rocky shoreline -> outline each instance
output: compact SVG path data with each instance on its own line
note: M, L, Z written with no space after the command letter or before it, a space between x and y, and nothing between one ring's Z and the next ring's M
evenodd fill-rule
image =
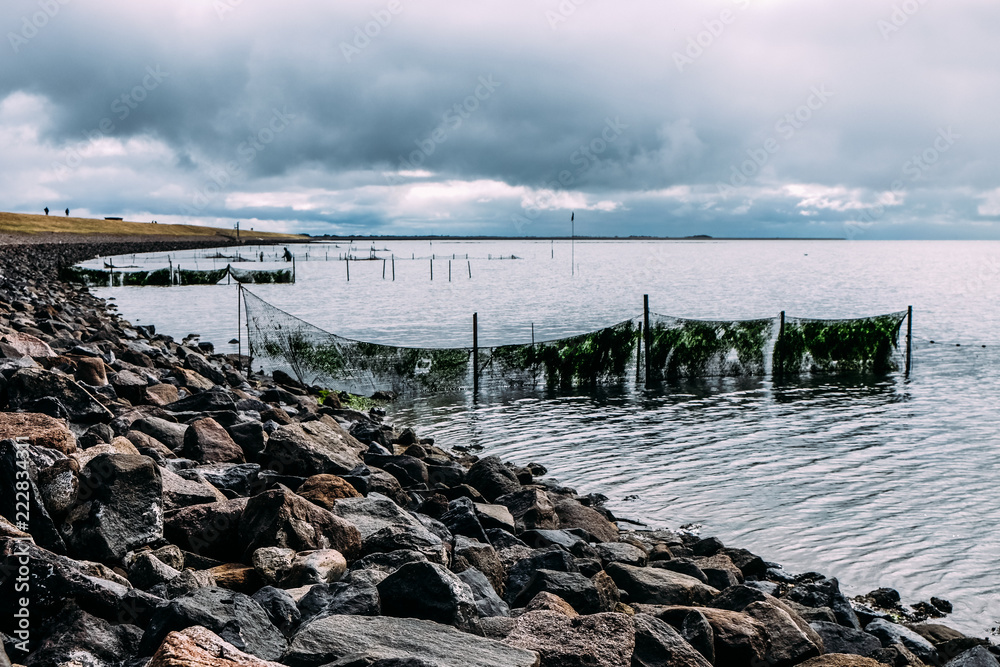
M890 588L849 601L836 580L813 572L794 576L748 551L685 532L623 530L598 495L583 495L545 479L544 467L443 450L421 434L386 423L382 410L352 410L350 398L303 386L286 376L247 375L241 357L213 354L211 346L159 336L151 326L133 326L85 289L58 281L58 268L93 256L210 245L204 242L105 241L0 246L0 632L3 638L0 665L99 667L312 667L579 666L606 667L699 667L936 665L1000 667L998 648L934 622L951 608L939 599L904 607Z

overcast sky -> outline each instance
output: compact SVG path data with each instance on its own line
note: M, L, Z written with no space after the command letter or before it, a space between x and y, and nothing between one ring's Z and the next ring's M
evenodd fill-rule
M345 0L265 2L261 0L4 0L0 7L0 209L39 213L43 207L89 216L196 223L318 233L568 234L574 210L577 235L825 236L855 238L1000 238L1000 4L993 0L682 0L668 2L591 0Z

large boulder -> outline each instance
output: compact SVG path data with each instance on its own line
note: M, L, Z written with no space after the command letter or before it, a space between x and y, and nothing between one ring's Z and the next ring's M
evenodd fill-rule
M754 602L745 608L744 613L759 622L766 630L768 641L768 647L764 660L775 667L790 667L806 659L820 655L824 652L821 640L817 645L794 621L790 615L783 610L767 602ZM810 628L810 635L815 633Z
M533 551L528 551L525 556L516 560L508 569L508 575L504 590L504 599L509 604L513 604L528 585L537 571L542 569L563 572L578 572L579 568L574 559L569 553L557 547L550 547Z
M544 529L556 529L560 527L558 517L555 512L555 508L547 493L540 489L532 488L518 491L501 496L496 499L496 503L507 507L514 519L517 530Z
M368 448L350 435L332 418L325 416L320 419L302 423L282 425L271 434L259 460L269 468L283 474L307 477L318 474L347 474L363 463L359 455Z
M499 497L519 491L522 487L516 476L497 456L488 456L476 462L467 472L465 482L479 491L488 501L493 502Z
M188 426L156 417L149 416L138 419L131 424L130 429L149 435L165 445L173 451L178 452L183 449Z
M482 634L477 607L471 590L459 577L438 564L427 562L417 562L404 565L388 576L377 586L383 614L389 616L420 618L450 625L475 634Z
M810 624L823 640L824 648L828 653L851 654L869 657L876 651L882 647L880 640L875 636L863 631L843 626L839 624L821 621L817 621Z
M564 500L555 505L555 511L559 520L559 525L561 529L576 528L582 529L601 542L614 542L618 539L619 531L616 525L605 518L601 513L574 500Z
M622 614L605 613L571 618L554 611L531 611L515 619L514 628L503 642L510 646L538 652L545 667L577 667L581 665L596 667L630 667L635 644L635 627L631 618Z
M508 605L500 598L489 580L481 571L474 567L470 567L458 573L459 579L469 587L473 595L480 618L493 617L504 617L509 616L510 612Z
M668 570L656 568L641 568L613 562L605 569L619 587L628 593L630 602L671 605L709 604L719 591L691 577Z
M350 655L359 664L365 664L364 659L404 660L416 656L438 667L538 667L539 659L535 652L512 647L500 642L463 632L452 627L421 619L340 615L333 615L318 619L302 627L294 637L281 663L293 667L314 667L330 664Z
M652 616L640 614L634 616L635 636L635 644L631 667L711 667L711 663L696 650L670 625Z
M244 452L233 440L227 431L214 419L207 417L191 423L185 434L183 450L183 456L204 463L245 463Z
M56 399L65 408L70 420L74 422L109 422L114 415L92 395L70 377L37 368L25 368L16 372L7 382L7 390L9 405L13 410L17 410L39 399Z
M539 568L514 600L513 607L525 607L539 592L548 592L561 598L571 605L579 614L591 614L605 611L613 611L615 607L608 608L603 604L595 584L586 576L577 572L564 572L540 569Z
M169 633L194 626L204 626L240 650L245 651L265 660L275 660L281 657L287 645L284 636L271 622L263 609L256 601L244 594L219 588L202 588L172 600L167 604L155 610L142 638L139 648L142 655L150 655L158 648Z
M199 555L227 562L240 560L244 554L239 535L240 521L250 499L244 498L235 499L190 506L176 511L167 516L164 523L164 534L169 541L183 549Z
M163 508L161 475L159 467L148 457L117 454L102 454L91 460L81 472L77 505L66 519L71 531L68 540L73 552L82 557L118 562L129 551L163 538Z
M354 525L360 532L363 542L363 550L365 554L394 551L400 549L411 549L419 551L433 561L444 564L448 561L447 549L442 539L390 499L378 493L370 493L367 497L353 498L346 498L335 501L331 512Z
M201 626L192 626L179 631L169 632L146 667L282 667L279 663L263 660L242 651L213 632Z
M820 578L815 580L802 582L791 588L784 597L806 607L817 608L827 607L833 610L838 623L861 631L861 625L849 601L840 590L838 580L834 578Z
M142 629L130 624L114 624L86 612L71 603L54 621L44 628L40 642L24 661L25 667L49 667L55 665L117 665L134 657L137 643L142 635Z
M961 653L960 655L946 663L946 667L1000 667L1000 663L988 649L983 646L978 646Z
M161 473L164 507L165 512L169 513L174 510L195 505L225 501L226 497L217 489L206 481L186 479L166 468L161 468Z
M874 619L865 628L866 632L878 638L883 647L889 647L895 644L901 644L924 662L931 664L936 660L936 649L930 642L919 634L903 626L881 619Z
M370 581L359 579L358 581L340 582L312 586L298 602L298 607L302 623L307 623L318 618L331 615L346 615L377 616L381 615L381 604L376 585Z
M39 468L49 467L65 457L55 450L42 449L43 453L53 454L51 461L39 460L33 447L29 445L18 445L12 440L2 440L0 444L0 514L11 522L17 522L20 530L30 532L36 543L48 549L62 553L67 549L64 540L46 506L45 497L37 485ZM24 493L27 493L27 508L28 518L27 525L22 521L25 501ZM28 488L24 491L25 483Z
M302 497L327 510L333 510L335 501L346 498L358 498L363 496L357 491L349 483L339 476L327 474L318 474L306 479L296 492Z
M26 442L33 445L54 449L68 455L74 453L77 448L76 439L63 420L55 419L47 415L39 413L16 413L0 412L0 440L21 438L21 442Z
M272 490L255 496L249 500L241 518L239 528L240 541L248 558L257 548L272 546L285 547L300 551L335 548L351 561L361 553L361 534L355 525L287 490Z

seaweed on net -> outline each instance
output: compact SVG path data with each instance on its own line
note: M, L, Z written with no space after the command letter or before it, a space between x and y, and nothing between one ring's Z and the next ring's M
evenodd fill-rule
M214 285L219 283L228 273L228 267L222 269L204 270L175 269L174 273L176 282L181 285Z
M901 364L898 341L900 328L907 315L905 311L866 318L839 320L824 320L801 318L786 318L783 333L776 342L774 354L776 371L783 374L861 372L884 373L900 369Z
M247 284L287 284L293 282L292 270L288 269L243 269L230 266L229 272L233 279L240 283Z
M651 314L648 336L648 353L649 380L655 381L714 376L761 376L765 374L766 355L775 325L776 319L764 319L740 321L708 321L684 319Z

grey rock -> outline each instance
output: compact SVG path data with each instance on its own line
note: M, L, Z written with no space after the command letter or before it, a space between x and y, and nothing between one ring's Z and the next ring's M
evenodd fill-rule
M376 584L363 580L340 582L312 586L299 602L298 607L304 624L324 616L337 615L381 616L381 603Z
M203 556L226 562L240 561L244 553L239 538L239 528L242 517L249 500L245 498L235 499L186 507L176 511L166 517L164 523L164 536L172 543L187 551Z
M571 605L578 613L586 615L610 610L604 609L595 584L588 578L582 574L575 572L563 572L541 569L535 571L533 575L514 601L513 607L525 607L539 592L548 592L561 598Z
M715 664L714 633L711 625L703 613L696 610L691 610L681 619L680 632L683 638L710 663Z
M963 653L950 661L946 663L946 667L996 667L1000 666L1000 662L992 655L988 649L982 646L977 646Z
M628 593L630 602L673 605L708 604L720 592L716 589L711 587L692 577L668 570L653 568L639 568L614 562L606 570L620 588Z
M513 604L538 570L543 569L564 572L578 572L578 566L571 555L558 547L551 547L530 552L527 557L519 559L508 570L508 575L505 587L504 598L509 605Z
M936 651L933 645L917 633L903 626L881 619L875 619L866 626L864 631L878 638L883 647L889 647L894 644L901 644L924 662L930 663L936 659Z
M851 654L869 657L877 650L883 647L877 637L866 632L843 626L836 623L821 621L816 621L809 624L819 634L823 641L826 652L831 653Z
M270 586L265 586L251 596L261 607L265 612L273 625L279 629L286 637L290 637L299 624L301 618L301 614L292 597L284 590Z
M135 656L136 645L142 633L141 628L128 624L114 624L83 611L74 604L70 604L55 622L45 628L40 642L24 661L25 667L50 667L54 665L85 665L99 667L114 667Z
M480 618L503 616L509 616L510 610L508 606L498 595L487 577L478 569L471 567L457 574L459 579L469 587L472 592Z
M383 615L424 619L455 626L460 629L482 635L477 607L471 590L453 573L434 563L408 563L385 578L377 587Z
M281 662L292 667L318 667L351 655L359 659L369 656L379 659L404 658L415 656L443 667L538 667L537 653L510 647L502 643L460 631L452 627L420 619L383 617L328 616L303 626L294 637Z
M328 416L321 419L303 423L282 425L270 435L264 450L259 457L262 464L283 474L307 477L318 474L347 474L363 463L359 455L367 448L346 432L342 427Z
M188 426L156 417L144 417L135 421L131 425L131 429L149 435L162 443L175 452L181 451L184 445L185 436Z
M635 647L632 656L632 667L710 667L711 663L688 643L676 630L666 623L654 617L638 613L634 618L635 630Z
M515 474L496 456L488 456L476 462L468 471L465 482L479 491L488 501L493 502L499 497L519 491L522 487Z
M647 553L635 545L624 542L606 542L594 545L603 564L606 565L615 562L638 567L646 567L648 560Z
M79 384L69 377L37 368L24 368L13 374L8 381L7 386L8 401L11 409L16 410L27 407L33 402L41 399L55 398L64 406L71 421L89 423L100 421L107 422L113 418L113 414Z

